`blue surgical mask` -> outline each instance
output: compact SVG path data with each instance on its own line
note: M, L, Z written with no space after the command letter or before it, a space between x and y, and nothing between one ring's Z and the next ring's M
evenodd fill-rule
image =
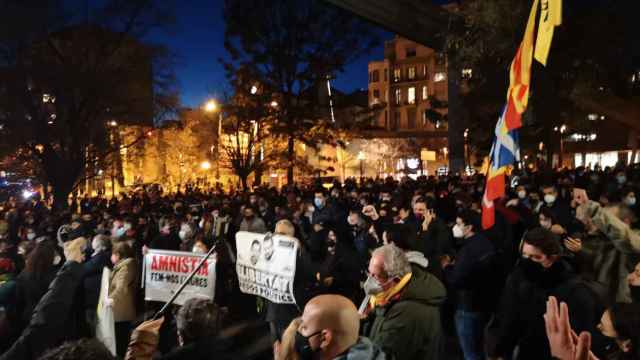
M317 198L314 198L314 203L316 207L321 208L322 208L324 204L323 203L323 199L319 198L315 197Z
M621 184L627 183L626 182L626 176L622 175L618 175L616 178L618 183Z

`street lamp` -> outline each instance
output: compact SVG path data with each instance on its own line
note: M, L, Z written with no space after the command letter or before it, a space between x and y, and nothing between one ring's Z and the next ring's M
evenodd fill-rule
M563 153L564 149L563 148L564 146L563 135L566 131L567 130L567 126L563 123L560 127L556 126L555 128L554 126L554 132L559 132L560 134L560 142L559 163L559 167L562 168L563 166Z
M363 151L359 151L358 155L357 156L357 160L359 160L360 164L360 173L361 183L363 178L364 172L364 161L366 158L366 157Z
M464 137L464 147L465 155L464 153L465 159L465 170L469 163L468 144L468 138L469 128L466 128L463 135Z
M211 168L211 164L210 162L205 160L206 161L203 161L200 165L201 169L205 170L209 170Z
M220 153L220 145L222 130L222 112L220 107L218 103L214 99L210 99L204 104L203 108L206 113L213 113L218 112L218 121L216 147L216 153L215 157L216 165L216 179L219 179L220 175L219 155Z

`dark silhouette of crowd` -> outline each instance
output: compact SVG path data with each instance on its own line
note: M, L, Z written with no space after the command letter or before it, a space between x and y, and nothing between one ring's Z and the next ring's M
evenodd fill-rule
M173 194L154 184L111 198L72 195L66 208L54 209L38 195L26 200L11 198L0 207L0 360L19 359L346 359L640 359L640 207L635 198L640 185L640 167L622 165L614 168L514 171L507 177L507 195L494 202L495 224L489 229L482 228L481 213L485 181L482 175L347 180L343 183L295 185L279 189L259 186L249 192L187 187ZM241 292L236 272L236 232L275 233L295 238L299 246L293 290L296 304L281 304ZM151 250L170 250L205 254L215 245L216 277L214 301L194 297L153 318L164 303L144 301L142 258ZM115 356L96 338L96 312L99 304L112 308L116 343ZM101 278L104 268L111 269L108 297L100 299Z

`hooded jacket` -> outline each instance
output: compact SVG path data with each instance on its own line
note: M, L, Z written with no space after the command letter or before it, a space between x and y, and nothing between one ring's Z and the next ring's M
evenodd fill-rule
M442 339L442 332L440 314L440 305L445 301L446 291L443 285L436 277L425 271L417 271L412 274L412 278L396 299L383 306L376 307L369 316L373 316L371 328L367 335L374 343L380 346L385 353L398 359L408 360L417 359L441 359Z
M334 358L334 360L384 360L387 358L384 352L381 351L372 341L365 337L360 337L357 343L350 347L347 352L340 355Z

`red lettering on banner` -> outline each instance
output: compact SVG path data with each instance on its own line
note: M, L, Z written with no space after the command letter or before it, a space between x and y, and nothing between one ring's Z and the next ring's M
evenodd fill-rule
M181 264L180 272L184 273L188 273L189 272L188 263L187 265L188 259L189 258L183 257L182 256L180 266Z
M156 271L158 266L158 264L156 256L152 256L152 260L151 269L152 271Z
M159 259L158 270L163 271L167 271L168 267L168 260L167 256L159 256Z
M175 256L171 256L170 258L169 256L169 271L176 272L177 270L177 259Z

